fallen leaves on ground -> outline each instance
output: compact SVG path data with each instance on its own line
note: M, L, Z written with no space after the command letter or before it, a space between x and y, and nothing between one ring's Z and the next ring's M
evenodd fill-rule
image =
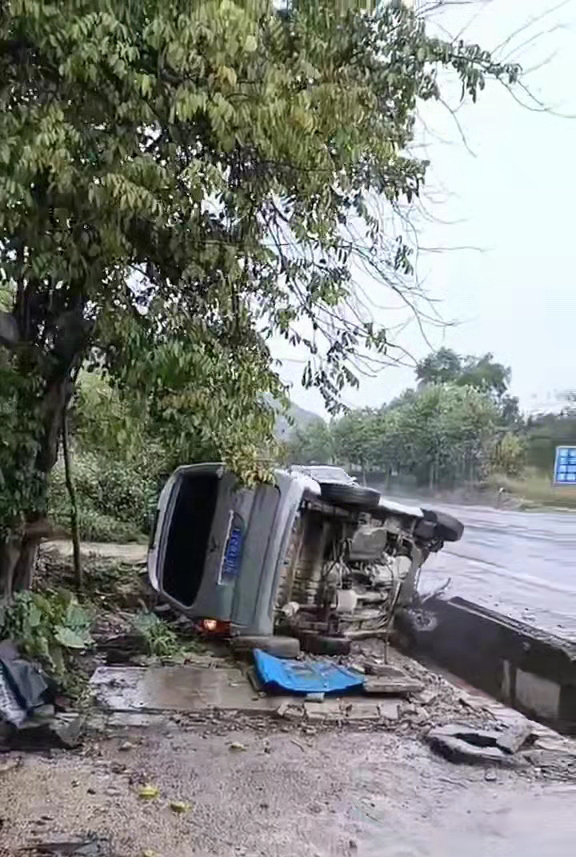
M151 800L155 799L159 796L160 792L158 787L150 784L146 784L139 789L138 794L139 797L144 800Z

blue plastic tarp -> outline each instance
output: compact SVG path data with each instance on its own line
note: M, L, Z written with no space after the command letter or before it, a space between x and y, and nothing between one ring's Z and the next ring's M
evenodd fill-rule
M364 684L364 676L337 664L326 661L304 661L281 659L273 656L257 648L254 652L254 657L257 674L264 688L273 692L306 693L337 693L360 687Z

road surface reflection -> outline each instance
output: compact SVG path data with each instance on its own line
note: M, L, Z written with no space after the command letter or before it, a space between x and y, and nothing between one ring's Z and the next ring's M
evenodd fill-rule
M461 596L563 637L576 641L576 515L568 513L536 513L507 511L484 507L446 506L446 510L464 522L466 530L461 541L444 547L440 553L430 557L423 569L420 588L422 592L434 590L449 576L452 581L447 594Z

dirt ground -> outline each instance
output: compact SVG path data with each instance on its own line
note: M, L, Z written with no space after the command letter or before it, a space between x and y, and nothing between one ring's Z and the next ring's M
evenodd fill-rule
M127 562L145 564L147 553L147 544L130 543L126 544L91 542L83 542L81 546L83 556L93 556ZM43 551L48 552L55 550L63 557L71 557L73 552L72 542L68 540L55 540L43 543Z
M454 765L434 756L422 740L389 732L319 731L308 734L278 724L272 731L261 724L260 729L209 728L177 718L163 720L154 727L97 736L78 751L52 751L48 756L24 755L17 767L5 770L16 754L0 756L0 827L0 854L11 855L37 841L57 841L93 832L111 838L114 857L238 857L332 857L336 855L359 855L363 857L443 857L461 854L496 857L573 857L576 838L575 784L542 780L537 769L518 771ZM148 782L160 789L158 798L146 802L137 795L140 787ZM181 815L170 809L170 801L183 801L190 807Z
M34 843L62 841L93 835L112 843L83 853L82 857L354 857L510 857L573 857L576 838L576 750L569 765L558 764L565 754L552 737L543 732L541 751L518 770L457 765L434 756L422 738L432 726L447 722L504 722L506 711L431 672L391 652L392 660L425 686L396 721L340 726L308 720L296 723L270 715L241 715L231 710L225 715L151 715L147 728L135 726L142 714L121 715L133 725L119 728L105 711L92 711L94 731L78 750L52 750L45 753L0 753L0 857L29 853ZM382 656L381 647L363 642L350 661ZM138 794L148 784L158 789L158 796L146 802ZM131 545L127 562L140 562L145 550ZM202 652L198 656L220 672L231 665L213 665L214 655ZM121 597L125 608L140 591L137 587ZM115 583L116 610L120 591Z

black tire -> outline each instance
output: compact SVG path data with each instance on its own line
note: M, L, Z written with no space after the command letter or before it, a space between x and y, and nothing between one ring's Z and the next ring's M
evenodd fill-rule
M348 507L371 509L378 507L380 499L380 493L373 489L359 486L340 483L321 483L321 493L322 499L334 505Z
M418 520L414 529L414 535L418 538L427 541L431 541L437 538L436 525L433 521L427 520L424 517Z
M297 658L300 654L300 642L296 637L269 635L266 636L241 636L232 638L230 642L231 648L238 654L250 652L255 649L259 649L279 658L292 659Z
M460 540L464 531L464 525L457 519L446 513L429 509L423 509L424 519L433 522L436 526L436 536L443 541L454 542Z
M301 635L300 642L302 650L311 654L324 655L331 656L346 655L350 654L351 641L347 638L319 635L311 633L306 633Z

